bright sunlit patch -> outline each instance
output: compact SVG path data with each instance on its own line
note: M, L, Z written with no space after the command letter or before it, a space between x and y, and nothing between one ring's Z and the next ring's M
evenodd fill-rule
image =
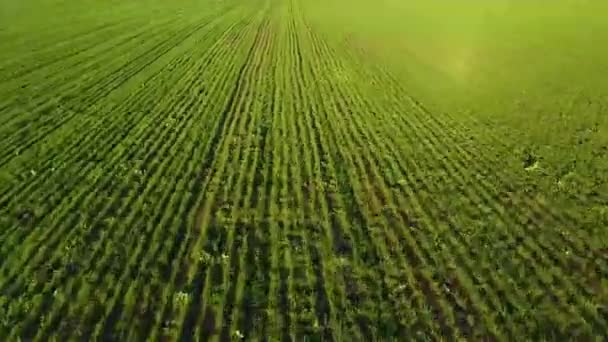
M471 45L463 45L459 46L449 45L443 45L430 49L430 53L426 56L420 56L424 60L438 70L439 70L454 80L460 82L469 82L479 71L480 62L477 48Z
M452 48L446 52L443 67L447 70L444 70L456 79L462 81L466 81L475 72L476 62L476 58L474 50L470 47L464 47Z

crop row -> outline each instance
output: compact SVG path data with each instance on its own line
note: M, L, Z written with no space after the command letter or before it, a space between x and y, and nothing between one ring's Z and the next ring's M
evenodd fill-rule
M1 43L15 53L0 64L0 242L0 338L9 340L88 339L125 340L232 340L270 336L286 340L382 340L394 338L417 340L462 339L506 340L602 336L608 327L600 286L608 271L606 256L593 247L593 228L578 229L581 222L520 188L523 180L512 170L496 168L505 165L499 155L512 144L477 123L429 109L412 97L403 83L350 37L323 31L309 17L306 2L257 0L170 5L157 3L141 12L135 3L113 4L120 14L102 11L97 25L85 13L76 17L74 32L50 25L27 53L22 52L30 40ZM81 6L56 10L55 14L77 13Z
M448 121L443 115L427 112L381 69L362 64L360 59L353 58L355 63L351 70L371 71L359 75L348 73L338 64L336 70L352 78L348 82L365 86L358 101L355 89L343 98L361 102L363 106L361 118L369 121L361 128L374 127L385 134L375 139L379 147L367 160L373 160L373 155L385 155L386 162L378 161L380 175L385 178L386 188L392 188L395 193L393 203L404 219L400 226L410 220L412 229L406 234L418 239L418 250L428 243L427 257L432 259L442 255L436 252L436 248L447 248L444 260L432 261L430 270L445 265L468 265L471 273L478 273L479 266L483 266L485 276L500 279L479 294L471 286L457 295L455 289L447 288L448 309L470 320L475 319L475 311L482 312L491 333L496 335L498 326L510 329L508 321L516 317L514 331L543 334L548 331L565 333L570 329L584 334L599 333L605 324L605 319L593 307L594 293L569 276L568 269L574 259L601 264L602 260L576 244L586 240L574 241L542 228L548 225L573 225L572 221L565 223L550 209L525 198L509 207L499 192L504 183L493 184L481 175L489 173L493 164L489 161L482 165L476 160L487 157L487 153L463 142L471 137L455 128L455 121ZM465 278L466 273L455 267L455 272L462 274L460 284L484 285L487 280L477 276ZM473 298L497 299L493 305L471 304ZM435 275L433 280L449 285L454 283L451 276ZM373 146L373 131L365 136L363 148ZM471 327L465 321L458 324L462 333L470 334ZM499 324L486 319L500 312ZM358 107L356 102L350 102L344 107L351 111ZM467 253L460 257L454 252L458 249ZM473 250L468 246L483 247L483 250ZM348 60L347 55L342 55L342 61ZM387 153L395 151L394 158ZM452 295L465 297L451 299ZM424 242L431 237L434 241Z
M223 68L226 59L221 57L234 51L225 43L242 39L247 23L247 8L225 13L205 35L200 48L190 50L188 55L177 58L150 78L151 83L162 86L166 82L174 84L173 93L160 103L156 101L162 88L146 87L127 99L111 112L120 121L115 128L125 129L123 135L111 130L96 136L87 150L73 149L72 154L95 151L104 163L87 163L88 171L66 162L64 172L76 171L73 187L49 203L49 198L41 199L53 213L49 216L43 212L35 230L28 230L18 224L3 246L5 252L11 251L17 242L28 246L18 258L9 257L3 265L3 292L11 296L21 294L18 298L7 303L13 319L19 318L19 303L36 303L27 309L32 322L26 319L12 330L13 335L36 330L40 338L57 331L69 332L76 327L80 333L96 335L112 331L112 314L120 305L107 306L125 293L112 281L119 279L121 266L123 279L141 268L124 260L133 251L148 252L147 256L136 265L144 264L159 251L152 249L166 247L160 242L148 241L150 249L141 250L145 238L159 238L150 228L165 234L171 234L159 219L176 217L187 221L188 213L172 216L178 208L172 205L167 209L171 216L163 215L167 197L176 194L183 203L180 208L184 211L192 196L184 196L185 185L193 186L194 174L200 170L195 163L205 146L197 132L205 132L205 125L212 124L214 117L204 118L214 111L215 100L226 90L222 83L232 70ZM108 286L102 291L91 291L91 286L97 281ZM42 320L40 329L24 329L31 324L38 324L38 319ZM14 273L18 264L25 262L25 268L18 273ZM66 184L60 178L57 183L60 191ZM70 317L78 317L78 326L74 327ZM114 143L102 143L103 139L116 139ZM83 158L68 154L61 157L78 159ZM85 324L88 320L81 317L87 317L97 325ZM70 300L73 295L80 300L75 302ZM175 222L167 227L180 227ZM123 115L128 109L133 115ZM138 258L131 258L129 262L137 262ZM94 303L83 307L83 302ZM190 175L182 174L189 169ZM34 193L32 199L40 196Z

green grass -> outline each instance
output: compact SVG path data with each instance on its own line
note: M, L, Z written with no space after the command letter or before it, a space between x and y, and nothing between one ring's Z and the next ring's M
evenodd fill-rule
M114 1L29 0L0 2L0 340L258 340L368 341L383 340L603 340L608 329L608 239L608 154L605 41L608 37L607 6L598 1L484 1L243 0Z

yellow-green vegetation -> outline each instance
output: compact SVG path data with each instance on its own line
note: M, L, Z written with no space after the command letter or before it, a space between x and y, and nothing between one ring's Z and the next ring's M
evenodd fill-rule
M608 8L602 1L438 0L132 0L0 0L0 341L93 340L291 340L298 341L471 340L508 341L547 340L605 340L608 329Z

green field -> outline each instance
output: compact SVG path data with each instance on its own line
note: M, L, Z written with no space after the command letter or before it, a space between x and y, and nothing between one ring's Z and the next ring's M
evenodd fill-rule
M144 340L399 341L473 340L498 341L602 341L608 337L608 2L597 0L457 0L0 0L0 341Z

